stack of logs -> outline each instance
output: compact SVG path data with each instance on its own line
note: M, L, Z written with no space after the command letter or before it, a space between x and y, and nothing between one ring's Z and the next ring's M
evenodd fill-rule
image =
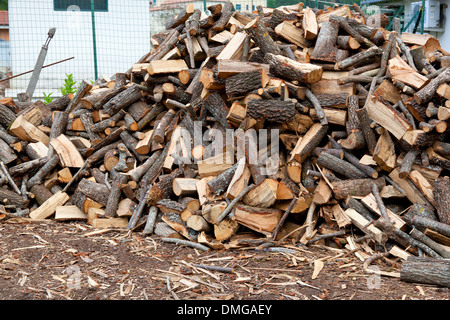
M2 215L11 218L22 216L31 218L64 220L85 219L96 228L121 228L180 239L180 243L201 244L201 248L237 248L261 239L271 245L285 239L304 245L321 244L353 250L363 262L378 257L392 256L402 260L402 280L449 285L450 273L444 258L450 258L450 150L448 125L450 116L450 56L433 36L385 30L388 19L383 15L368 16L356 5L317 10L300 4L273 9L258 7L254 13L236 12L231 2L209 6L207 15L189 4L165 24L167 29L151 37L153 49L125 72L99 78L93 83L82 81L76 93L58 98L46 105L41 102L17 102L10 98L2 98L0 106L0 142ZM252 135L238 135L253 130L279 131L278 141L269 141L267 148L251 149L259 143ZM277 170L269 173L264 171L273 145L278 147ZM221 146L220 140L239 147ZM236 133L230 141L226 139L230 132Z

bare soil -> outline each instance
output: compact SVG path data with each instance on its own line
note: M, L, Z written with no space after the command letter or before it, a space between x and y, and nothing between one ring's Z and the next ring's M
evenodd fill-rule
M449 300L449 289L403 282L398 278L367 273L363 268L363 263L352 252L319 246L299 247L286 242L284 247L289 247L294 253L272 253L253 247L229 250L214 250L203 252L187 247L163 242L156 236L149 237L137 232L114 230L95 235L88 235L94 230L87 224L80 222L61 223L50 220L46 222L18 223L3 221L0 226L0 300L218 300L434 300ZM373 265L386 272L399 272L400 264L393 260L378 260ZM233 268L233 273L200 270L194 264L210 265ZM323 267L313 280L314 261L320 259L324 262Z

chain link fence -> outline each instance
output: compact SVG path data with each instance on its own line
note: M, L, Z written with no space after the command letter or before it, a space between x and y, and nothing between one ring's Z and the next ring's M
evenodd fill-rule
M176 14L189 3L193 3L196 8L208 13L207 8L212 5L226 2L222 0L130 0L126 1L114 0L8 0L6 10L0 12L0 78L17 75L33 70L42 47L47 40L49 28L56 28L56 33L49 43L48 50L44 65L54 64L42 70L33 98L43 100L44 94L56 97L61 95L61 88L68 75L72 75L74 81L86 80L93 81L102 76L111 78L117 72L124 72L151 49L151 36L163 30L167 20ZM299 0L232 0L235 10L240 11L255 11L257 6L273 8L288 5L298 4ZM26 90L31 77L31 72L4 82L6 86L6 96L15 97ZM310 0L303 0L304 7L324 9L334 6L337 2ZM355 1L341 0L337 3L352 5ZM64 62L52 64L64 60Z

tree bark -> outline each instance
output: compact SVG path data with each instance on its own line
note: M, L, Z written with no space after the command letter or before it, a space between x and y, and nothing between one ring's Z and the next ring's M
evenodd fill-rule
M291 121L294 116L296 112L295 104L290 101L264 100L253 99L248 102L247 107L247 115L255 119L264 119L270 121L281 123L287 122Z
M450 225L450 178L446 175L435 180L433 184L433 194L436 205L437 212L440 222Z
M440 259L422 258L412 257L408 257L407 261L403 262L400 273L400 280L407 282L420 283L427 284L450 287L450 262Z
M340 200L345 199L349 196L366 196L372 192L372 183L376 184L380 191L385 185L385 179L382 177L374 180L372 179L349 179L338 181L330 182L333 187L333 192L336 199Z

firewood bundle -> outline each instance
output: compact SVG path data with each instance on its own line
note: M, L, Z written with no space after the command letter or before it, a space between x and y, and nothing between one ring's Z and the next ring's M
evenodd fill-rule
M450 56L433 36L391 32L387 30L384 15L368 16L356 5L317 10L299 4L272 9L259 7L254 13L235 12L231 2L209 6L207 15L189 4L166 23L166 29L152 36L153 49L125 72L101 77L94 83L83 81L76 94L61 97L46 105L39 101L34 103L16 103L11 99L3 99L0 108L0 147L3 214L8 216L23 215L36 219L85 219L96 228L117 227L167 237L176 235L186 243L200 243L214 249L243 246L256 236L273 242L289 238L295 243L310 244L318 242L354 250L363 262L381 248L391 255L403 259L424 254L437 260L450 257L450 150L448 125L450 111ZM416 281L414 271L427 272L419 260L412 261L404 280ZM275 140L268 133L264 147L261 138L246 133L262 131L279 133ZM276 162L276 171L265 170L269 159ZM273 145L278 147L275 160L271 152Z

